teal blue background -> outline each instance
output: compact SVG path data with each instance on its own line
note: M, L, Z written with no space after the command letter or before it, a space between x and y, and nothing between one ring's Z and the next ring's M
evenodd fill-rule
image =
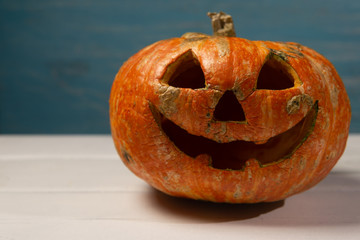
M212 34L210 20L205 14L209 11L223 11L232 15L238 36L253 40L294 41L313 48L327 57L334 65L345 83L352 105L352 117L351 132L360 132L360 1L356 0L316 0L288 1L252 0L247 1L231 0L206 1L202 0L162 1L134 0L130 1L100 0L16 0L10 1L0 0L0 133L75 133L109 133L108 100L112 81L119 68L125 60L142 48L158 40L179 36L188 31Z

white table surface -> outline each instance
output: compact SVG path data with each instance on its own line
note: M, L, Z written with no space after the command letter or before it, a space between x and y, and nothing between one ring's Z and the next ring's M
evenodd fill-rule
M217 204L169 197L154 190L130 172L121 162L113 146L110 135L50 135L46 136L26 135L0 135L0 240L32 239L36 240L79 239L169 239L292 239L360 239L360 135L350 135L346 152L326 179L308 191L289 198L282 202L250 205L239 205Z

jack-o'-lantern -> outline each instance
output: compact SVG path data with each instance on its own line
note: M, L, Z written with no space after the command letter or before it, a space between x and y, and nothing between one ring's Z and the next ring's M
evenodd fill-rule
M124 63L115 78L110 97L110 117L112 134L116 148L124 163L131 171L157 189L170 195L218 202L249 203L280 200L305 190L315 185L327 175L343 153L348 135L351 114L349 100L342 82L332 64L320 54L309 48L296 43L288 42L252 41L235 37L230 16L220 13L211 15L216 36L194 33L186 33L182 37L159 41L143 49Z

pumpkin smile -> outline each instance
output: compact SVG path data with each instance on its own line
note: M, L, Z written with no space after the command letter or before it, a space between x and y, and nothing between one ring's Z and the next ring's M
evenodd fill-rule
M265 167L282 161L291 157L295 152L307 139L314 129L318 111L318 103L317 100L305 117L293 127L282 133L269 139L264 143L260 144L250 141L246 141L240 140L227 143L220 143L204 137L191 134L168 119L153 106L150 108L159 126L163 132L180 151L193 158L204 154L208 156L210 166L218 169L237 170L244 170L246 161L252 159L256 159L261 167Z

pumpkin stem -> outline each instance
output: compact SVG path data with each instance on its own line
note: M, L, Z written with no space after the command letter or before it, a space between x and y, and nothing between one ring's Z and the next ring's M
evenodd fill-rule
M231 16L225 13L220 11L219 13L214 12L210 12L207 14L211 19L213 31L214 36L236 37L233 21Z

